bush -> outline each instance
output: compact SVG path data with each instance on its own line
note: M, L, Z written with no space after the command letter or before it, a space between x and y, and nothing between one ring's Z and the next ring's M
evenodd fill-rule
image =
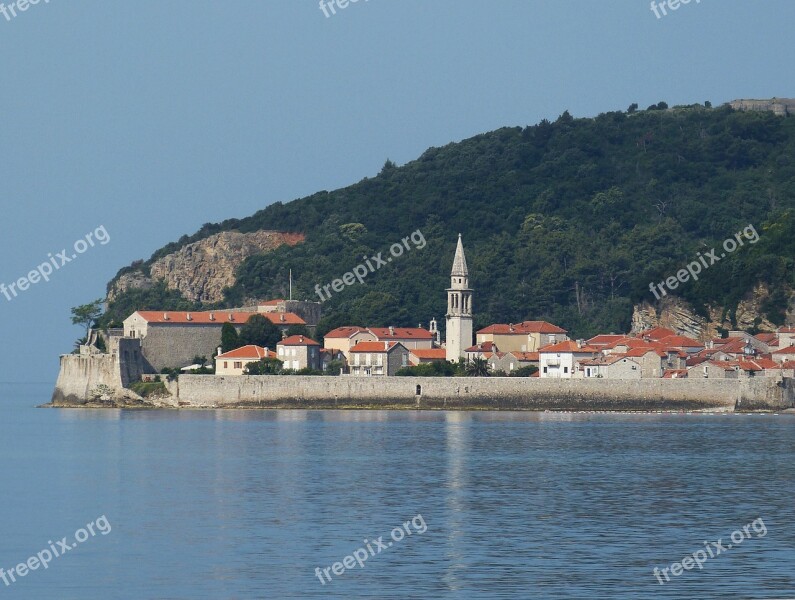
M140 381L132 383L129 387L129 389L144 398L151 397L165 397L171 395L166 388L163 382L147 382Z

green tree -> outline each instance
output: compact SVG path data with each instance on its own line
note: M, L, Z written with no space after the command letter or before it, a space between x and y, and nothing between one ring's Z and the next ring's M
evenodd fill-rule
M238 348L244 345L241 340L234 326L226 321L222 327L221 338L221 348L223 353L225 353Z
M268 348L275 348L276 344L282 339L281 330L266 317L262 315L257 314L250 317L246 324L241 328L240 339L243 345L256 345Z
M304 325L293 325L288 328L286 332L286 336L292 336L296 335L303 336L308 338L311 337L308 328Z
M277 359L271 358L265 358L258 361L247 364L244 370L244 374L249 375L275 375L282 374L283 370L283 362Z
M474 377L486 377L491 375L488 362L485 358L476 357L466 365L465 370L467 376Z
M71 308L71 320L72 324L85 327L87 337L90 330L100 318L103 312L102 306L104 299L98 299L93 302L75 307Z

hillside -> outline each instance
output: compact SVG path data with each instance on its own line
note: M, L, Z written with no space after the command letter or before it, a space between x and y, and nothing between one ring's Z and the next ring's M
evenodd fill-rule
M367 325L415 325L435 317L443 324L445 295L457 232L463 234L475 297L476 326L527 319L548 319L583 337L598 331L625 331L634 323L654 321L674 309L705 336L719 327L770 327L787 321L795 282L795 119L770 112L737 112L730 107L708 108L698 105L668 109L662 103L647 110L605 113L591 119L574 119L566 112L554 122L502 129L430 150L401 168L388 161L378 175L346 188L269 206L250 217L211 224L155 252L152 258L123 269L109 286L113 298L103 324L120 321L135 308L187 309L239 305L249 299L286 296L289 269L293 269L294 297L317 300L314 287L328 282L419 229L428 245L411 251L324 303L324 328L345 322ZM289 233L291 241L222 263L223 300L201 306L196 299L218 299L220 294L203 295L189 285L188 269L196 270L197 261L173 261L190 244L209 245L220 232L255 233L260 231ZM662 305L649 290L649 283L661 281L750 224L760 233L758 243L748 244L677 289L673 309L668 297ZM204 272L212 272L217 256L197 260Z

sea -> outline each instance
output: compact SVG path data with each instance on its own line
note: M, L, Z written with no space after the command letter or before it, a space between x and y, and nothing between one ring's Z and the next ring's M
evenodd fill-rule
M346 411L310 410L97 410L36 408L49 401L53 384L0 384L0 599L289 599L293 598L454 599L795 599L795 414L611 414L544 412Z

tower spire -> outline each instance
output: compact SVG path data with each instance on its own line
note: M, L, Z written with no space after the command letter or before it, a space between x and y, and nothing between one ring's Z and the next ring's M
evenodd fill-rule
M463 246L461 233L458 234L458 240L451 273L451 276L462 277L468 277L468 270Z

